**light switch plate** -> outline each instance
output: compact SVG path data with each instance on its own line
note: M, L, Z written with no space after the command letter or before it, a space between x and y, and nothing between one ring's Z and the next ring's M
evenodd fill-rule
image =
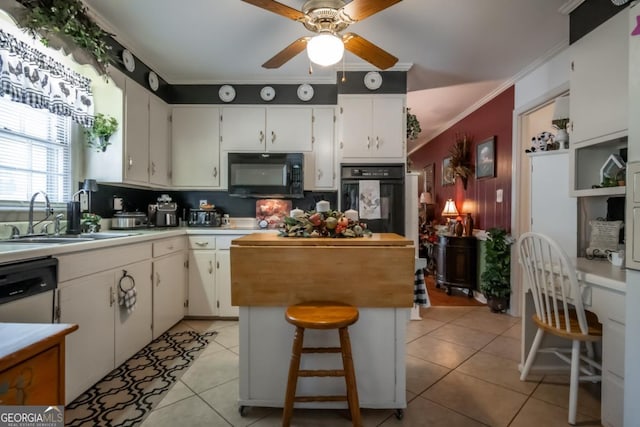
M502 203L503 201L503 191L502 189L498 189L496 192L496 202L498 203Z
M85 192L81 192L79 195L80 203L80 208L81 212L89 211L88 196Z

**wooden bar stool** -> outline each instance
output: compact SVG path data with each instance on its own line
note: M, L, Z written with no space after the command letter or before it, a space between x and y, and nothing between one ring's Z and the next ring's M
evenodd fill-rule
M291 306L286 309L285 319L296 327L293 343L283 415L282 427L289 427L292 415L294 402L329 401L347 401L352 419L353 426L360 427L361 422L355 375L353 364L349 334L347 328L358 320L359 312L354 306L332 302L309 302ZM346 387L346 396L296 396L297 381L299 377L345 377ZM342 353L343 370L300 370L300 357L302 353ZM304 332L305 328L322 330L338 329L340 338L340 347L303 347Z

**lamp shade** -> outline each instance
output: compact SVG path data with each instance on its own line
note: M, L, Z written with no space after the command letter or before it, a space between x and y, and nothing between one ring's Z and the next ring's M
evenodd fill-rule
M97 183L95 179L85 179L83 185L82 189L89 192L96 192L98 191L98 187Z
M424 204L433 204L433 198L430 192L423 192L420 194L419 203Z
M566 119L570 118L569 96L563 96L555 99L554 104L554 108L552 120L557 120Z
M453 200L452 199L448 199L445 204L445 206L442 212L442 216L457 217L458 215L458 211Z
M323 32L309 40L307 44L307 55L312 62L321 66L327 66L334 65L342 59L344 52L344 45L342 40L335 35L329 32Z

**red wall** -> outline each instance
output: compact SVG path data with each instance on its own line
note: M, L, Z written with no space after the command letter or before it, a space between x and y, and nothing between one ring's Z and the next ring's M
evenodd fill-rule
M489 102L448 129L415 152L410 157L413 162L412 170L421 172L426 164L435 163L435 205L436 216L439 217L445 202L449 197L455 201L459 212L472 214L475 228L488 229L492 227L501 227L511 230L511 187L512 153L512 114L514 107L514 87L512 86ZM442 159L449 156L450 147L454 144L456 135L465 133L473 138L473 145L471 149L472 161L475 166L476 152L476 145L490 137L495 136L496 173L494 178L475 179L475 174L468 179L467 187L465 191L461 180L457 177L455 185L442 186ZM496 203L496 192L500 188L503 192L503 203ZM418 189L422 191L422 181Z

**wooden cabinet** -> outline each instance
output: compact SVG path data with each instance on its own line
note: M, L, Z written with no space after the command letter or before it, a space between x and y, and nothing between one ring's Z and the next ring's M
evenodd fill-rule
M628 57L629 35L628 10L623 10L570 46L571 61L570 94L571 145L600 138L611 139L626 133L628 116Z
M437 285L447 287L447 294L451 295L451 287L457 287L469 289L469 297L473 296L473 290L477 290L477 239L474 237L467 237L447 236L441 235L436 249L437 253Z
M189 276L188 287L189 291L187 315L197 317L238 317L238 306L231 306L231 283L229 247L232 240L241 236L237 235L212 236L208 235L194 236L189 237L190 246L189 257Z
M185 313L185 246L185 240L183 236L169 239L164 239L153 243L153 338L156 338L173 326L183 318Z
M64 380L65 376L64 362L65 354L65 336L78 329L78 325L58 324L28 324L4 323L0 326L0 340L3 344L0 353L0 401L4 405L40 405L44 406L65 404Z
M60 323L77 323L80 327L77 333L70 336L67 343L66 365L67 369L66 382L66 390L67 404L149 342L151 341L151 316L152 310L151 287L151 263L147 260L102 271L98 271L60 283L59 295ZM134 311L130 313L118 303L118 288L125 271L135 285L137 293L137 301ZM60 258L60 265L70 262L83 262L80 258L74 260L73 254ZM108 256L108 251L86 251L95 257Z
M245 151L292 152L310 152L312 148L312 107L291 107L287 106L269 107L251 107L226 107L222 109L221 150L228 152Z
M220 111L219 107L203 106L180 106L173 108L172 121L172 153L173 167L172 182L174 186L193 188L212 188L219 187L221 174L219 149L220 131Z
M313 135L313 151L310 153L305 153L305 174L304 178L305 190L319 190L336 189L336 184L335 161L334 157L335 127L335 109L331 107L319 108L313 108L313 125L312 129Z
M405 132L406 125L405 110L405 96L393 95L344 95L339 98L340 112L340 158L345 159L358 159L362 160L371 159L385 159L404 162L406 157L405 142L406 137Z

